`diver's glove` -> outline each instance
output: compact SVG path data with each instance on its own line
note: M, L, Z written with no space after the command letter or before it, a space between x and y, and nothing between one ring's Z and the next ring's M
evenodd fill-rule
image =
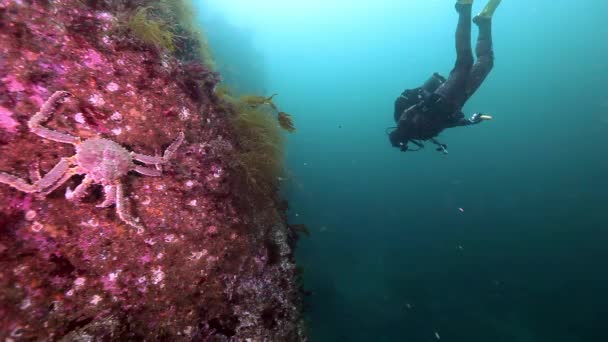
M473 124L477 124L483 121L490 120L494 119L493 118L492 116L486 114L480 113L474 113L470 119L468 120Z

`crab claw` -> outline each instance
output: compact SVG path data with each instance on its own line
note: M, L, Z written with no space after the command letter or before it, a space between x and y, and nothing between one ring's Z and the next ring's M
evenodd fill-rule
M66 190L65 194L65 198L68 200L73 200L74 198L74 191L69 187L67 187Z
M105 198L103 202L97 205L96 206L96 207L101 208L106 208L116 203L116 187L112 185L107 185L105 186L104 187L104 192Z
M71 201L80 201L86 194L87 190L89 187L93 182L92 178L88 176L85 176L85 177L79 185L73 190L69 187L66 188L65 197L67 199Z

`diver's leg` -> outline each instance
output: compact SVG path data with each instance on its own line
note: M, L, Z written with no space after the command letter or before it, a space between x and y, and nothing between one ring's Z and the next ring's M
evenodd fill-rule
M491 18L476 16L474 22L479 26L479 34L476 47L476 53L477 59L470 73L470 76L467 82L466 89L467 99L475 93L492 69L494 64L494 54L492 45L491 22Z
M476 52L477 60L472 69L466 88L467 98L473 95L483 82L492 69L494 64L494 57L491 26L492 26L492 16L501 0L490 0L481 12L472 20L479 27L479 33L476 48Z
M460 107L466 99L465 87L473 64L473 55L471 45L471 23L472 1L468 2L457 1L456 8L459 14L459 20L455 36L457 57L455 65L448 78L435 92L440 95L448 102Z
M498 7L502 0L489 0L485 7L481 11L478 16L479 17L491 18L493 15L497 7Z
M466 3L458 1L455 6L457 11L459 14L459 19L455 35L457 58L455 68L460 67L468 67L470 68L473 63L473 55L471 45L471 23L472 1Z

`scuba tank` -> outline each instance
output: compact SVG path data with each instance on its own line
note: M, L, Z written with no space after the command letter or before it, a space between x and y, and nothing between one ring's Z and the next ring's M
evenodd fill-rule
M433 73L424 83L423 86L412 89L407 89L396 99L395 103L394 118L395 122L398 122L401 115L405 110L418 103L427 101L438 87L443 84L446 80L444 77L437 73Z
M435 72L432 76L427 79L421 88L425 91L429 93L432 93L439 88L439 86L443 84L446 80L445 77L441 76L440 74Z

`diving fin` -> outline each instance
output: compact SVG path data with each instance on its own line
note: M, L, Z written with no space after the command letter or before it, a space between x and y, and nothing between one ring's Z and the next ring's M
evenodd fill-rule
M473 4L473 0L457 0L457 4L464 5L471 5Z
M491 18L493 15L495 11L501 2L501 0L489 0L485 7L481 11L478 16L480 17L487 18Z

